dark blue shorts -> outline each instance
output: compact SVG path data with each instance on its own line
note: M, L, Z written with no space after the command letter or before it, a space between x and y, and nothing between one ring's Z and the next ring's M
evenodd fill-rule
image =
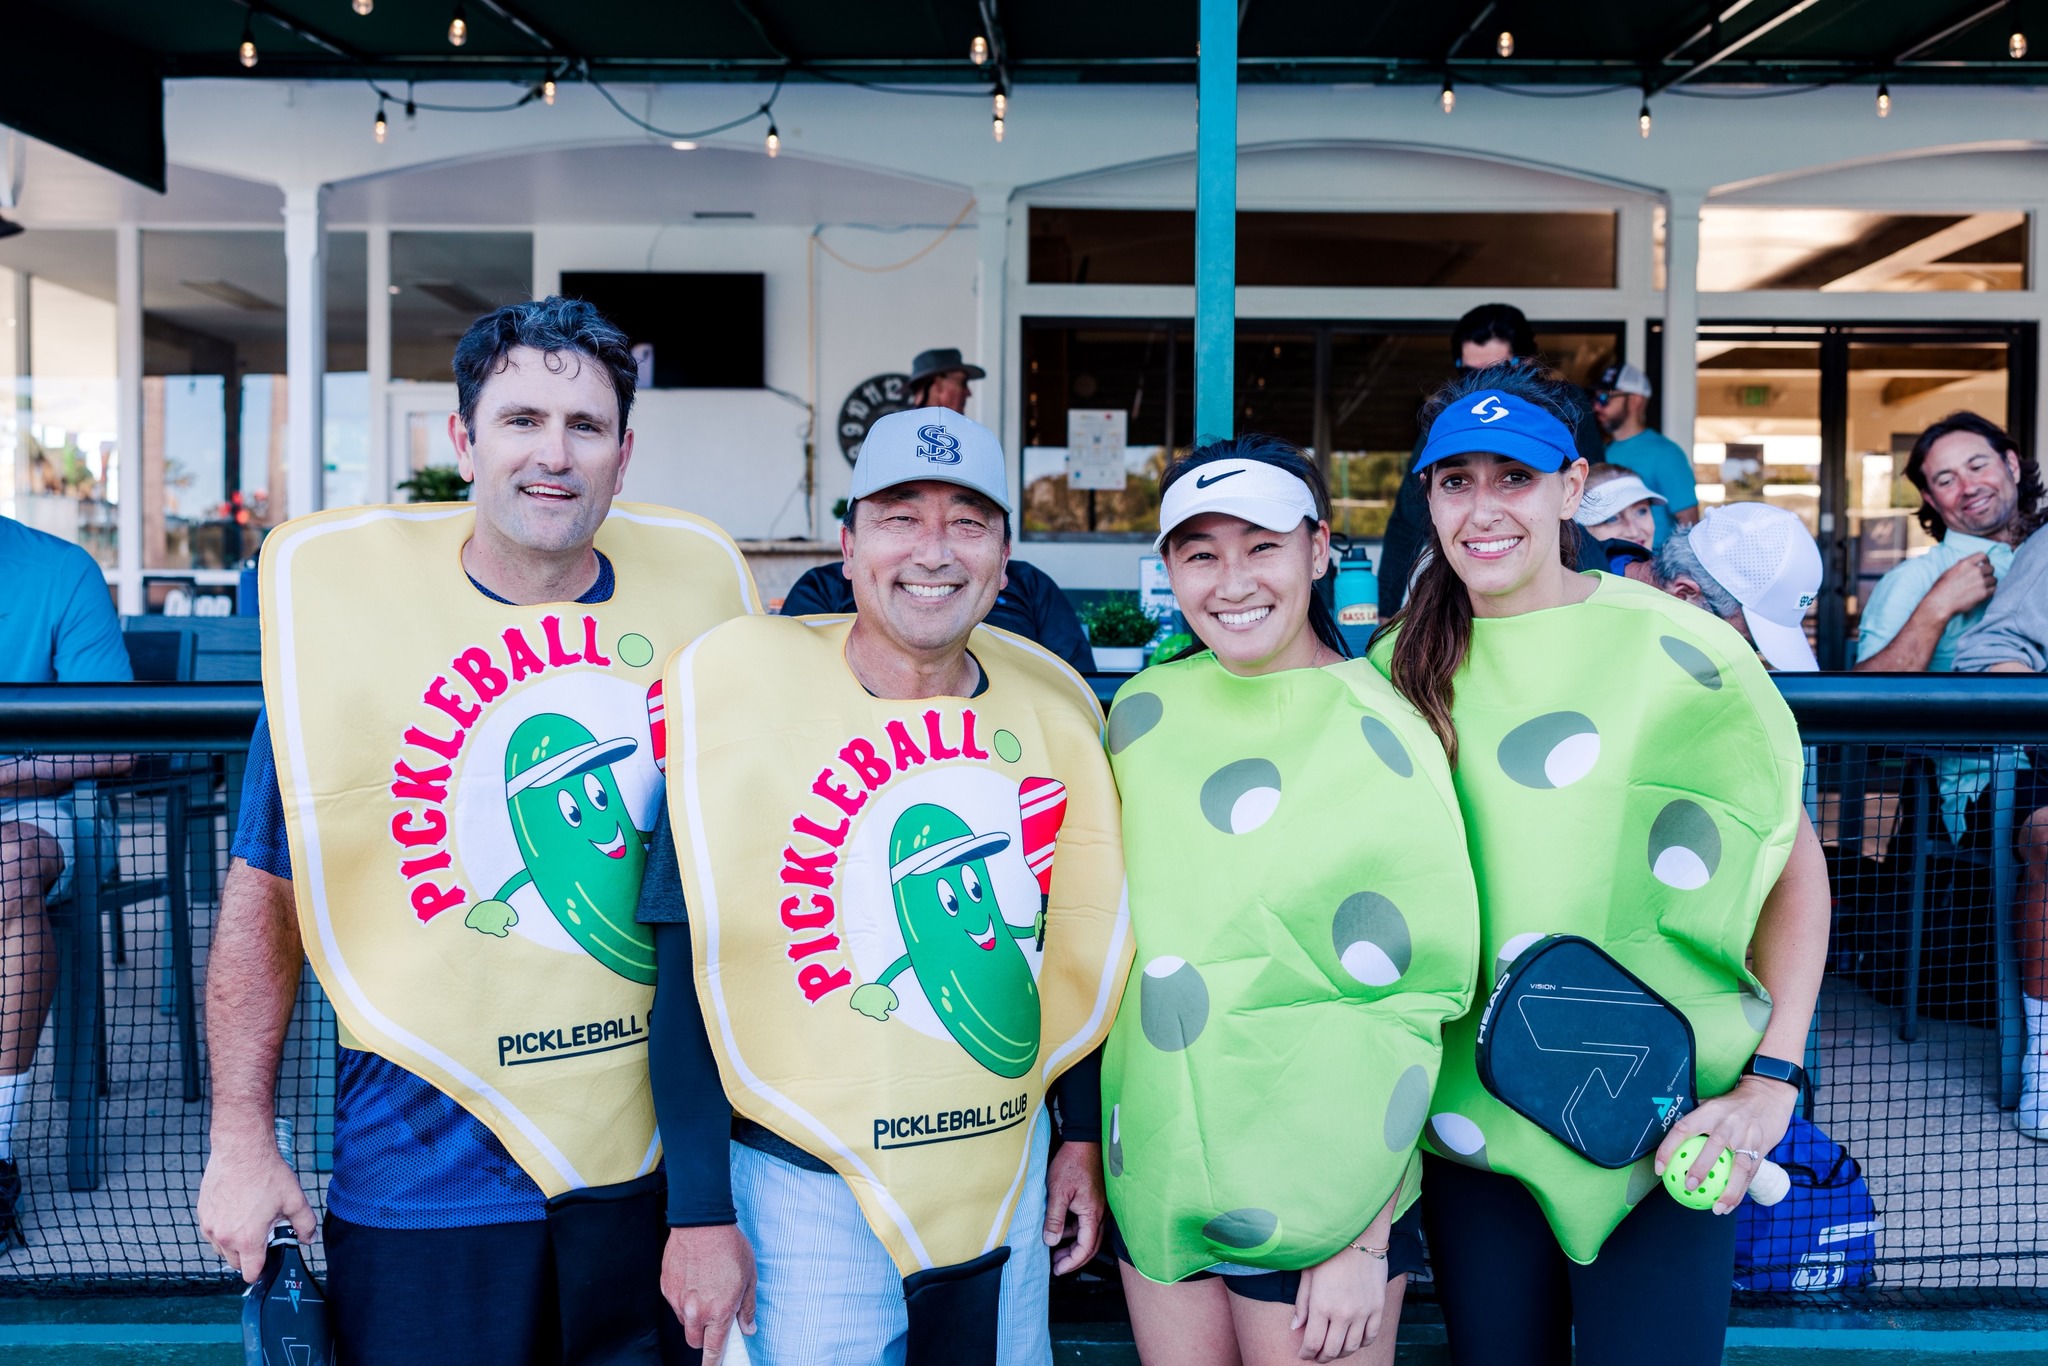
M1300 1289L1300 1270L1228 1274L1204 1271L1195 1273L1183 1280L1221 1279L1231 1293L1254 1301L1293 1304ZM1422 1241L1420 1200L1394 1222L1390 1231L1387 1261L1387 1279L1420 1273L1426 1267ZM1111 1245L1119 1262L1134 1265L1119 1230L1111 1223Z

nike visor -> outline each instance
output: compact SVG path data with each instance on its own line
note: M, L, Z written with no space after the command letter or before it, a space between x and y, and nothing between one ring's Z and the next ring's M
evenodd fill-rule
M1154 542L1154 551L1160 550L1176 527L1199 515L1222 512L1273 532L1288 532L1305 520L1319 520L1313 494L1306 483L1277 466L1259 460L1234 458L1202 463L1181 476L1165 492L1160 507L1160 531Z
M1428 440L1414 467L1417 472L1453 455L1490 454L1521 462L1541 472L1556 472L1579 457L1571 429L1545 409L1504 391L1489 389L1461 396L1437 415L1430 429Z

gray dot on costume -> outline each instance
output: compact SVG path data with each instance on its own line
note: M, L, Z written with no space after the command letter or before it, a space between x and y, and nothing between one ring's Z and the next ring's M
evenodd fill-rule
M1767 1027L1773 1014L1773 1004L1768 991L1759 984L1753 987L1744 982L1739 993L1739 1001L1744 1018L1751 1028L1761 1035Z
M1590 718L1575 712L1554 712L1536 718L1513 729L1500 743L1497 753L1499 766L1514 781L1528 788L1543 789L1563 788L1585 776L1596 765L1600 751L1600 737Z
M1716 871L1721 854L1721 837L1709 813L1691 800L1679 799L1668 803L1655 819L1650 835L1648 855L1653 875L1662 883L1680 890L1695 890L1705 885Z
M1662 636L1659 643L1667 655L1694 680L1710 690L1719 690L1723 684L1719 668L1706 653L1689 642L1670 636Z
M1412 759L1391 727L1377 717L1368 714L1361 717L1361 727L1365 739L1377 756L1397 775L1404 778L1412 776L1414 769Z
M1120 1103L1111 1106L1109 1139L1106 1154L1106 1168L1111 1177L1122 1177L1124 1168L1124 1158L1120 1133Z
M1626 1203L1633 1206L1661 1184L1661 1180L1655 1172L1655 1158L1653 1154L1638 1161L1628 1169L1628 1178L1625 1194Z
M1272 1211L1256 1208L1240 1208L1214 1217L1203 1226L1202 1235L1211 1242L1226 1247L1243 1250L1258 1248L1272 1240L1278 1230L1279 1219Z
M1107 728L1108 748L1112 754L1120 753L1132 743L1155 727L1163 716L1163 702L1157 694L1148 691L1128 694L1117 700L1109 716Z
M1439 1112L1429 1118L1425 1131L1432 1147L1446 1159L1482 1170L1490 1170L1484 1134L1473 1120L1456 1112Z
M1269 760L1254 758L1233 762L1216 771L1204 782L1200 795L1200 805L1204 815L1213 826L1227 834L1249 833L1265 823L1279 804L1281 780L1277 767Z
M1377 987L1391 985L1407 971L1413 954L1407 920L1391 901L1376 892L1359 892L1347 898L1340 905L1333 919L1333 943L1344 970L1361 984Z
M1384 1118L1384 1137L1387 1147L1394 1152L1406 1152L1415 1144L1428 1118L1428 1104L1431 1094L1431 1081L1427 1069L1419 1064L1409 1066L1396 1083Z
M1512 937L1504 944L1496 958L1493 979L1496 984L1515 960L1531 946L1546 936L1537 932L1526 932Z
M1140 989L1140 1023L1148 1041L1162 1051L1178 1051L1192 1044L1204 1029L1209 1011L1209 999L1206 985L1196 968L1176 957L1160 956L1145 964Z

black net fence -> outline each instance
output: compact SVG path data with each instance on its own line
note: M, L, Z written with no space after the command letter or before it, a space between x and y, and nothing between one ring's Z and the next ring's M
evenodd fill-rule
M1827 849L1835 908L1829 967L1807 1053L1811 1098L1778 1158L1794 1178L1792 1197L1772 1209L1743 1207L1738 1298L1750 1303L2048 1304L2048 1117L2020 1108L2029 1049L2048 1049L2048 1031L2029 1032L2025 996L2048 988L2038 925L2047 890L2029 871L2036 811L2048 832L2048 689L2037 680L1840 678L1786 681L1808 743L1807 807ZM9 1149L21 1186L14 1207L21 1237L0 1254L0 1291L219 1289L231 1280L192 1220L207 1147L205 977L237 806L255 691L216 689L211 710L166 708L160 699L187 690L138 687L128 713L17 707L27 689L0 696L0 755L124 754L126 764L0 809L5 866L0 868L0 1086L14 1089ZM332 1152L335 1046L332 1013L308 972L286 1046L279 1086L279 1111L296 1122L300 1173L319 1208ZM1121 1307L1113 1264L1104 1260L1056 1288L1055 1313L1072 1318L1114 1317ZM37 897L39 850L19 830L45 821L71 852L58 895Z

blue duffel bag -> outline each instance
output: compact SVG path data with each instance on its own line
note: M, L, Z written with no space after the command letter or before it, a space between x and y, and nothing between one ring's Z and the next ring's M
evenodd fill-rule
M1784 1140L1769 1154L1790 1176L1790 1193L1776 1205L1766 1207L1747 1199L1738 1207L1734 1283L1736 1290L1773 1292L1841 1290L1866 1284L1873 1276L1877 1234L1882 1222L1857 1161L1817 1126L1795 1114Z

